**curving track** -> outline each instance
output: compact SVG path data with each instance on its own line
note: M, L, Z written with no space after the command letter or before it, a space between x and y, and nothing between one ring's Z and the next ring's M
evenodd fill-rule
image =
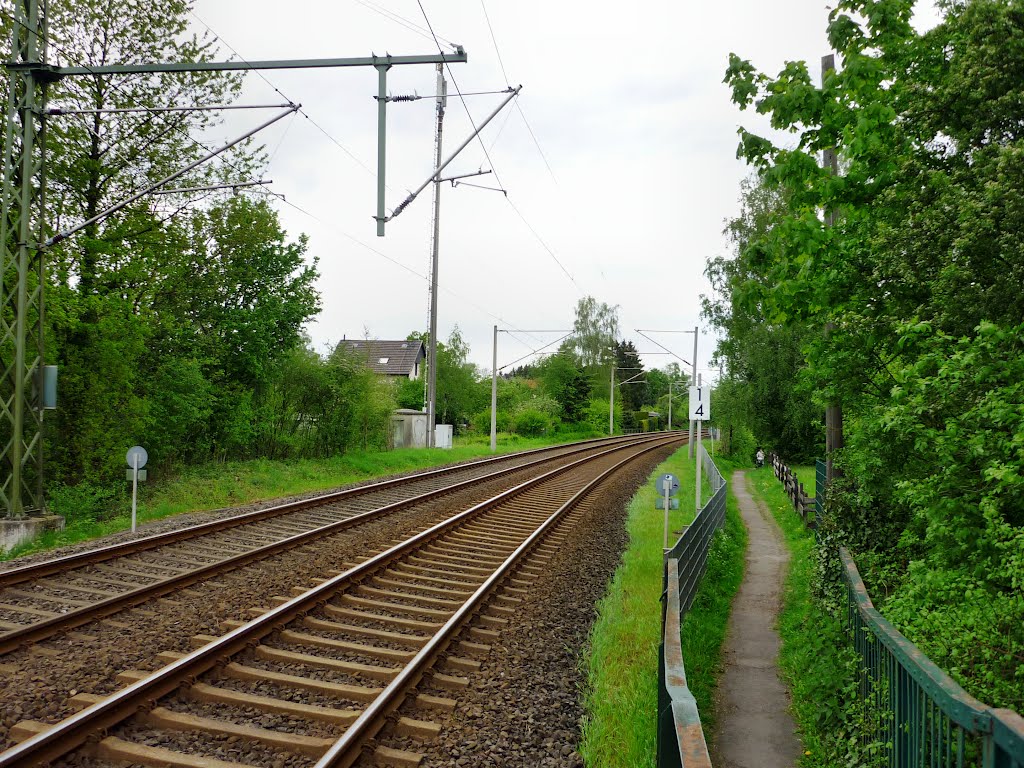
M507 477L554 462L560 462L622 442L623 437L585 442L483 460L357 487L54 560L0 572L0 655L47 637L254 562L372 520L490 480Z
M124 763L158 766L349 766L363 759L394 765L417 765L420 757L414 750L389 748L375 739L392 734L425 741L438 732L441 719L454 707L453 692L465 687L488 643L516 615L516 607L570 531L577 504L614 472L641 455L681 440L679 435L623 442L563 464L462 512L299 594L243 625L229 624L223 638L196 637L197 651L163 656L168 665L153 673L126 673L127 688L105 699L80 695L74 701L85 710L55 726L22 722L11 734L28 740L0 756L0 766L35 765L58 759L69 765Z

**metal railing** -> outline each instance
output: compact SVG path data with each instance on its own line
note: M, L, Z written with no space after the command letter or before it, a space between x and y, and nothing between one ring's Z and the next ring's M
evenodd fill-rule
M855 648L860 656L860 699L864 708L865 733L861 745L873 747L878 764L896 768L966 768L1024 768L1024 718L1011 710L990 708L971 696L875 610L853 559L844 547L839 549L847 592L847 620Z
M816 520L822 520L827 479L827 467L826 462L816 458L815 463L815 516Z
M659 689L657 743L657 764L659 768L710 768L710 760L695 700L687 686L681 643L681 626L697 592L704 572L713 535L723 524L726 507L726 482L705 449L701 445L701 461L713 492L711 497L665 556L665 598L662 626L662 640L659 650Z

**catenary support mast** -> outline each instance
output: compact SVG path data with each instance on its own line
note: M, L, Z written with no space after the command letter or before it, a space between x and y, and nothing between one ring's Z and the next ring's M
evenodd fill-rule
M46 221L44 214L45 182L45 138L47 90L49 84L67 76L97 76L142 73L358 67L376 67L382 93L386 83L386 71L395 65L460 63L468 60L461 46L451 54L261 61L186 62L138 63L119 65L56 67L47 64L46 0L14 0L11 55L4 67L9 71L10 86L3 149L3 196L0 205L0 501L9 519L43 511L43 415L40 380L44 362L44 306ZM383 230L383 211L378 209L378 232Z

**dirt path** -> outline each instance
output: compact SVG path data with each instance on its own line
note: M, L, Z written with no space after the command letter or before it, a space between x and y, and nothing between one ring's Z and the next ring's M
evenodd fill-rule
M741 515L749 533L745 578L734 601L723 655L724 669L718 692L718 735L712 750L715 768L790 768L796 765L801 749L789 711L789 693L779 678L777 664L780 639L774 627L781 604L781 596L789 555L776 524L763 504L750 495L743 471L732 474L732 489L738 501Z

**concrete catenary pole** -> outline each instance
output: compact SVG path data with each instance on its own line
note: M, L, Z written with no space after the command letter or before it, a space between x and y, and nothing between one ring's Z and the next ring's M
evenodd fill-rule
M701 475L702 464L700 450L701 442L701 428L702 424L701 420L697 420L696 423L696 443L697 447L696 454L695 481L695 491L696 513L700 513L702 498ZM696 380L696 387L701 387L700 375L698 374ZM690 444L693 445L693 432L691 432Z
M429 351L428 368L428 424L427 447L435 447L436 413L437 341L437 307L439 247L439 225L441 182L439 173L434 180L434 196L430 298ZM434 168L440 167L442 149L443 121L446 103L446 83L443 72L444 65L440 63L437 66L437 117Z
M610 386L609 409L609 434L610 436L614 435L614 405L615 367L614 360L611 369Z
M498 328L495 324L493 328L492 376L491 401L490 445L492 453L496 452L496 417L497 395L497 348Z

